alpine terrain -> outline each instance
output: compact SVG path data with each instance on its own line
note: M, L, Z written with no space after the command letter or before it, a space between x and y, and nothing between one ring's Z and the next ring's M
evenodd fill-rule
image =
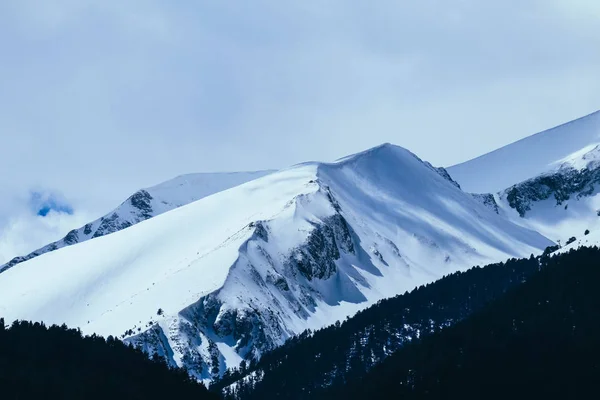
M0 266L0 273L12 267L17 264L54 250L99 237L127 228L142 221L215 193L265 175L273 171L258 171L256 172L213 173L203 173L183 175L150 188L139 190L131 196L116 209L98 219L87 224L83 227L70 231L63 239L49 244L25 256L19 256Z
M494 264L449 275L433 283L419 287L408 293L381 301L347 320L315 332L307 331L254 362L229 371L209 388L228 400L309 399L429 399L466 398L478 399L535 398L583 398L597 386L600 352L598 310L600 296L596 288L600 270L597 262L600 252L597 247L582 247L559 255L548 251L540 256Z
M303 163L235 186L235 183L193 195L171 195L171 190L147 191L151 200L140 191L133 202L150 204L148 213L128 200L116 213L118 221L102 234L96 234L105 220L95 221L88 236L77 236L79 243L34 257L0 273L0 314L8 320L23 319L78 326L84 333L116 336L151 353L158 353L172 364L185 367L197 378L207 380L223 374L226 368L238 366L243 359L257 358L308 328L315 329L337 322L381 300L436 280L449 273L514 257L529 257L554 244L552 240L488 205L486 197L465 193L443 168L435 168L401 147L386 144L331 163Z
M598 244L600 237L595 234L600 228L600 143L600 111L552 129L537 134L465 163L448 168L449 173L465 190L480 194L475 197L483 201L493 210L502 216L516 223L539 232L543 235L562 244Z

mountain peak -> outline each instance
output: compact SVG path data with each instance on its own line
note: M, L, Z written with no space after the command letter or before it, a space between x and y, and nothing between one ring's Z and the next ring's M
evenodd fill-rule
M391 162L395 162L394 160L405 158L412 160L416 160L423 162L420 158L405 148L387 142L368 149L336 160L333 164L346 164L367 158L372 159L377 159L384 162L387 160Z

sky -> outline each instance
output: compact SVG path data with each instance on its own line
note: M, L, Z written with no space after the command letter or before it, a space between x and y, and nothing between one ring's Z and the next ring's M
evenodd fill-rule
M596 0L438 0L405 1L309 0L284 2L277 0L232 1L164 0L3 0L0 4L0 234L0 262L32 250L111 210L138 188L150 186L183 173L270 169L310 160L328 161L387 142L403 146L436 165L449 166L472 158L516 140L600 109L600 3Z

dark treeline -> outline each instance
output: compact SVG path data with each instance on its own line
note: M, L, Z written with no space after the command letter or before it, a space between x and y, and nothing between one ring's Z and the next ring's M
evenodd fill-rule
M338 387L361 378L374 367L407 344L466 318L538 272L549 259L546 254L542 257L519 260L514 259L482 268L477 267L447 276L436 282L418 288L409 293L384 300L340 324L323 329L314 333L308 332L291 339L283 346L264 355L260 361L242 365L240 369L226 374L222 380L211 385L211 390L218 391L224 390L225 397L231 399L305 399L327 387ZM230 390L229 385L236 381L235 390Z
M594 397L597 392L600 373L600 292L597 287L600 280L600 250L596 248L583 248L551 259L548 266L525 283L466 320L403 348L374 368L365 376L355 380L345 386L338 386L306 398L383 399L393 398L410 399L508 399L512 398L543 399L570 399Z
M47 327L38 323L16 322L10 326L5 326L4 320L0 319L0 398L4 400L21 399L160 399L172 398L203 399L215 399L219 397L208 392L205 387L191 379L185 371L168 367L163 361L156 358L152 360L145 354L111 337L106 340L99 336L83 337L80 331L57 326Z

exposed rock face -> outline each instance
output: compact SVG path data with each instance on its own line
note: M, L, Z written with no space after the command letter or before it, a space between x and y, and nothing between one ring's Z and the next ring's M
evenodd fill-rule
M499 208L498 204L495 199L494 195L490 194L472 194L472 197L485 206L497 214L499 214Z
M130 197L129 201L134 208L136 209L139 217L144 219L148 219L153 216L153 212L152 203L153 197L145 190L140 190Z
M327 219L321 224L315 224L315 228L311 233L307 241L302 247L295 249L290 257L290 262L307 280L318 279L326 279L332 276L336 271L335 261L340 258L340 248L341 250L354 255L354 249L348 225L344 218L340 214L337 214Z
M100 237L117 231L123 229L130 227L132 224L131 222L122 220L117 213L114 213L108 217L101 217L100 224L97 229L92 238Z
M443 167L435 167L430 163L426 161L423 161L423 164L435 171L438 174L451 183L456 187L460 189L461 187L459 183L453 179L447 170Z
M452 184L458 188L461 188L458 182L455 181L448 172L445 168L441 167L436 167L438 168L433 167L438 173L440 175L445 179L452 183ZM427 163L427 164L431 165L428 163Z
M77 230L72 230L67 234L63 240L66 243L64 244L71 245L77 243L78 243L79 239Z
M600 167L586 168L580 170L567 167L550 174L546 174L526 181L513 186L505 191L506 198L510 206L516 210L522 218L531 210L531 205L535 202L544 200L554 197L557 205L561 205L573 196L579 198L592 195L595 189L595 185L600 181Z
M19 256L14 258L7 263L1 266L0 267L0 273L3 272L8 269L19 263L24 262L32 258L36 257L40 254L41 248L39 251L33 252L26 256Z

